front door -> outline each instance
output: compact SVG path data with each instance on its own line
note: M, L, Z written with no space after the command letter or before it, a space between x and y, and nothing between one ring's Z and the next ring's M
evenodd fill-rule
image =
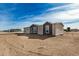
M45 34L50 34L50 32L49 25L46 25L45 28Z

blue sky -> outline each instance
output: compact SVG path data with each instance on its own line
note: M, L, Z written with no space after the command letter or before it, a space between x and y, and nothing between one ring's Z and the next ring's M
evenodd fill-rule
M3 30L13 28L22 28L30 26L32 24L42 24L47 21L54 23L52 22L61 22L65 25L64 29L65 28L69 26L72 28L79 28L78 24L79 26L79 4L65 3L0 3L0 30Z

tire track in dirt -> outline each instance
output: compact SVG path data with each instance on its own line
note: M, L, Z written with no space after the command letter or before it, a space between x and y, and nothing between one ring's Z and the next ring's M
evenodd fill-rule
M24 56L24 55L40 55L40 56L46 56L46 55L39 52L35 52L35 51L28 51L22 47L14 40L14 42L16 43L15 45L14 43L11 42L9 42L9 40L6 39L4 39L5 44L6 43L6 48L8 48L9 49L9 53L8 53L10 55L11 54L11 50L14 50L15 51L15 55L23 55ZM17 44L20 46L17 46ZM6 53L4 55L6 54ZM9 34L8 34L9 35ZM6 38L6 37L5 38ZM19 39L19 38L18 38ZM13 41L13 40L12 40Z

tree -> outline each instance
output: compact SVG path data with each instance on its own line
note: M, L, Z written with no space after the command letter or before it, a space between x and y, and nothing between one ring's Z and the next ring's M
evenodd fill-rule
M70 27L67 27L67 32L70 32L71 31Z

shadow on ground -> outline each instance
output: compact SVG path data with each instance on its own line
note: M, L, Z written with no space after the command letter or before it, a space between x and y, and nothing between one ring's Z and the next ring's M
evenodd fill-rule
M41 39L42 40L52 37L51 35L43 35L31 34L19 33L15 33L16 35L21 36L26 36L30 39Z

